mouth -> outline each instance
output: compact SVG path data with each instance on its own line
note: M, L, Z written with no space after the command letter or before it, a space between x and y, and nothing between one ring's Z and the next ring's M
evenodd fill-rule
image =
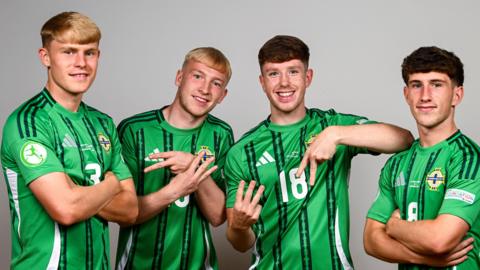
M296 91L277 91L279 92L275 92L275 93L278 97L281 102L288 102L292 100L294 96L295 92Z
M432 105L427 106L425 105L421 105L423 106L418 106L416 107L418 111L419 110L421 112L430 112L434 110L435 108L436 110L436 106Z
M82 72L80 73L74 73L68 74L75 79L80 80L84 80L90 75L87 73Z
M202 104L206 104L210 101L207 99L203 98L199 96L193 96L193 98L197 101Z

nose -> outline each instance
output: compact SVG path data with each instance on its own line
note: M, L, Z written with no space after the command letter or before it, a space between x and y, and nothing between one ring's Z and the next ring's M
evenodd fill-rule
M280 82L281 86L288 86L289 84L289 78L287 74L283 74L283 72L280 76Z
M422 95L420 97L422 102L427 102L431 101L432 91L431 87L428 85L424 87L423 87L420 94Z
M77 53L75 59L75 63L74 63L76 67L85 67L86 65L85 55L82 53Z
M204 81L199 89L199 92L204 95L205 95L209 94L210 90L210 88L211 84L213 83L207 80L204 80Z

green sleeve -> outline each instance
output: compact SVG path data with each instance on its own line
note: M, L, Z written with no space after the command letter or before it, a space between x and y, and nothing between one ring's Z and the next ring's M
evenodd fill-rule
M135 153L135 136L132 131L130 127L126 127L119 140L121 142L122 156L126 164L132 175L132 176L136 185L139 177L138 162L137 157ZM139 173L143 174L143 171Z
M467 222L472 227L480 212L480 201L478 196L480 196L480 176L475 169L475 164L478 165L479 156L472 153L463 157L463 152L458 151L451 161L447 171L447 183L444 200L438 214L450 214L461 218Z
M227 198L226 207L231 209L234 205L238 186L241 180L247 180L242 169L243 169L240 148L236 147L238 148L233 148L228 152L225 165L224 170L227 186Z
M118 135L118 134L115 127L111 121L110 130L113 149L113 154L112 159L111 170L116 176L119 180L123 180L131 178L132 176L122 156L122 146L119 140Z
M231 133L225 133L225 134L220 140L220 144L218 156L217 157L216 155L215 162L218 167L216 171L212 173L212 178L220 188L224 191L225 191L225 182L226 182L224 169L226 160L226 157L229 150L233 143L233 134Z
M39 177L52 172L66 172L55 151L53 140L53 134L49 134L48 122L37 120L36 129L37 137L29 136L21 138L18 132L17 124L10 117L4 128L3 136L2 162L5 161L3 165L21 174L25 180L25 184L27 185Z
M388 221L392 213L397 207L394 200L394 188L392 185L392 179L391 170L388 162L383 168L380 175L378 192L374 201L367 214L367 217L378 221L384 223Z

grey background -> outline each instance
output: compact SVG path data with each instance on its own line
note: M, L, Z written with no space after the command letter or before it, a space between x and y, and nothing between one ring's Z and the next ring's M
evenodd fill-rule
M46 81L46 72L35 55L40 45L39 29L46 20L61 11L72 10L87 14L100 26L102 33L100 66L96 81L85 97L86 102L111 115L117 123L122 119L136 113L160 107L171 102L175 94L174 77L186 52L197 46L213 46L222 50L231 61L234 73L229 86L229 95L212 113L231 123L237 138L266 117L269 111L268 103L258 83L259 68L256 57L259 47L274 34L288 34L300 37L311 47L311 66L314 70L313 82L307 93L308 107L334 108L338 111L363 115L379 121L391 122L409 129L416 135L416 126L403 99L400 63L404 57L419 46L436 45L453 51L464 61L466 76L464 100L457 110L457 125L476 142L480 140L477 109L479 98L480 41L478 34L480 1L422 0L387 1L381 0L349 1L301 1L263 0L226 1L222 0L182 1L18 1L0 0L0 123L3 127L7 115L21 103L41 90ZM354 160L350 179L351 215L351 252L357 269L396 269L394 265L381 262L365 254L362 245L362 234L366 211L375 195L378 173L387 156L360 156ZM249 263L250 255L235 252L225 240L225 224L213 231L221 269L245 269ZM0 187L0 269L8 269L10 254L10 226L7 194L3 182ZM111 225L112 259L116 248L117 225Z

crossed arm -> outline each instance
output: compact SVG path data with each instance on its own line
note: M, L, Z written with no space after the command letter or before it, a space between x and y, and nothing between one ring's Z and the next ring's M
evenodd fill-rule
M468 230L468 225L460 218L450 215L440 215L436 219L411 222L399 219L398 212L393 214L389 221L385 224L369 218L367 219L364 232L364 248L368 254L385 261L395 263L418 264L442 267L456 265L467 259L467 254L473 247L473 238L462 240Z
M121 187L118 181L112 177L107 178L96 185L92 186L79 186L74 183L67 174L60 172L53 172L39 177L28 185L34 195L50 216L53 219L60 224L68 226L89 218L97 214L121 191Z

